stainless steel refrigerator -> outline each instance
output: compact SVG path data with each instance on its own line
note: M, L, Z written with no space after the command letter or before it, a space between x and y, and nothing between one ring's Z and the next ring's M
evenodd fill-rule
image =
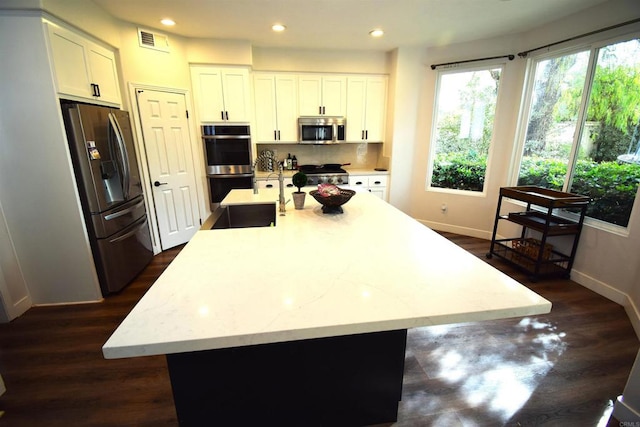
M84 104L62 102L61 106L77 183L96 269L103 295L118 292L134 279L152 259L153 253L141 182L137 165L130 120L128 112L111 108Z

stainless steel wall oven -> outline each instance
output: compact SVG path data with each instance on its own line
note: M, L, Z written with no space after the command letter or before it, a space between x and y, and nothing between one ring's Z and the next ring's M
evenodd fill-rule
M215 209L228 193L233 189L252 189L253 174L251 148L250 126L246 124L225 125L202 125L202 138L205 152L206 170L208 181L211 208Z

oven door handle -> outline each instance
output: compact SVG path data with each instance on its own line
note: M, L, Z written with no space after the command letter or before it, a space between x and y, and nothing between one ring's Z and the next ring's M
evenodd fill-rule
M244 174L207 174L207 177L212 178L232 178L253 177L253 173L246 173Z
M204 134L203 139L207 140L226 139L249 139L252 137L249 135L205 135Z

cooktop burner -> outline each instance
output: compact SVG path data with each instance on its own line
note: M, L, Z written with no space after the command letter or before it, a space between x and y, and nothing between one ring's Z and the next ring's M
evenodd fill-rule
M326 183L337 185L348 185L348 172L339 167L330 167L309 165L305 165L299 168L308 177L307 184L308 186Z

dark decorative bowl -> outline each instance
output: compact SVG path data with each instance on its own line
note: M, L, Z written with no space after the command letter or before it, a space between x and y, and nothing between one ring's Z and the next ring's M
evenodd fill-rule
M321 204L324 205L322 209L323 213L343 213L342 205L348 202L351 198L356 192L354 190L340 189L340 194L328 196L322 196L317 190L313 190L309 192L312 197Z

